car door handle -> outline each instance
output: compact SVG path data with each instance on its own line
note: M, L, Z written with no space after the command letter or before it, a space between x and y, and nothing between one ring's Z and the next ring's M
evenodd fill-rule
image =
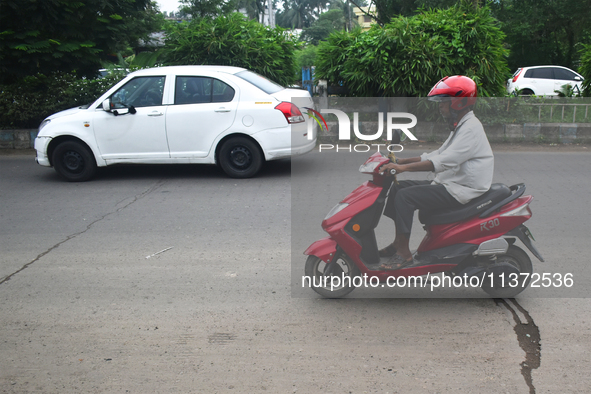
M216 108L215 112L230 112L231 110L231 109L223 107L221 107L217 109Z
M148 116L153 116L151 117L160 116L165 115L162 112L154 111L150 113L149 112Z

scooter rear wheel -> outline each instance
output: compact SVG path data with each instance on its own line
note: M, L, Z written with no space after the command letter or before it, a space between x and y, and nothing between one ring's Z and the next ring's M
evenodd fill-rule
M305 275L310 278L310 285L312 289L322 296L328 298L339 298L345 296L355 289L353 285L353 279L361 274L358 268L347 255L343 255L337 262L337 264L331 276L325 276L324 271L327 263L316 256L309 256L305 265ZM335 285L334 288L330 286ZM351 280L347 279L348 276Z
M513 298L527 288L531 279L533 268L531 260L525 251L516 246L512 245L509 248L506 254L497 256L497 262L503 262L511 264L520 271L520 274L528 274L526 279L525 276L520 276L516 281L506 276L502 282L500 279L495 278L494 286L491 286L489 281L485 280L482 288L486 293L495 298ZM504 283L504 287L500 285ZM511 284L517 284L512 286Z

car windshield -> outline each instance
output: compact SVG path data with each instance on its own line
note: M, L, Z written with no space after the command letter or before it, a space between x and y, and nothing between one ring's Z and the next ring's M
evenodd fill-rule
M262 90L268 94L272 94L285 89L284 87L260 75L250 71L241 71L235 75L252 84Z

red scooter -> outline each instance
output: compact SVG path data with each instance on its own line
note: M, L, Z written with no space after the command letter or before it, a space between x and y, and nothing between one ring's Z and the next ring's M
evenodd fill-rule
M393 159L376 152L359 168L359 172L372 175L373 179L362 184L331 210L322 222L322 227L330 236L313 243L304 253L309 256L305 266L305 274L310 287L322 296L332 298L344 296L369 281L373 283L385 283L403 277L436 279L433 274L444 273L438 280L446 277L450 283L468 282L474 287L480 287L491 296L501 298L513 297L525 289L529 283L533 269L531 260L525 251L514 244L518 238L542 262L543 258L532 243L533 238L529 230L522 224L533 215L528 205L534 197L524 194L526 185L518 184L510 187L496 182L486 193L455 210L439 211L419 211L419 219L425 226L426 234L415 254L415 258L421 264L396 270L384 270L380 267L388 258L380 260L375 231L381 217L391 184L396 181L395 174L381 173L379 168Z

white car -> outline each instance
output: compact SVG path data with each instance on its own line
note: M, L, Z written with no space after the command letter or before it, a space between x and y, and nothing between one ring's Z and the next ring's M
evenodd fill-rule
M582 83L584 79L581 75L565 67L559 66L536 66L534 67L527 67L519 68L507 82L507 92L511 94L517 91L523 95L549 96L553 96L557 95L556 91L562 89L563 85L571 84L576 94L582 92Z
M132 73L87 107L74 108L51 115L42 122L35 142L36 160L42 166L52 166L67 181L85 181L93 177L98 167L123 163L218 163L229 177L241 178L252 177L260 170L264 161L288 157L305 153L313 149L316 143L316 130L313 125L308 126L308 112L292 103L292 97L312 108L314 103L307 90L287 89L257 74L242 68L223 66L173 66L142 70Z

